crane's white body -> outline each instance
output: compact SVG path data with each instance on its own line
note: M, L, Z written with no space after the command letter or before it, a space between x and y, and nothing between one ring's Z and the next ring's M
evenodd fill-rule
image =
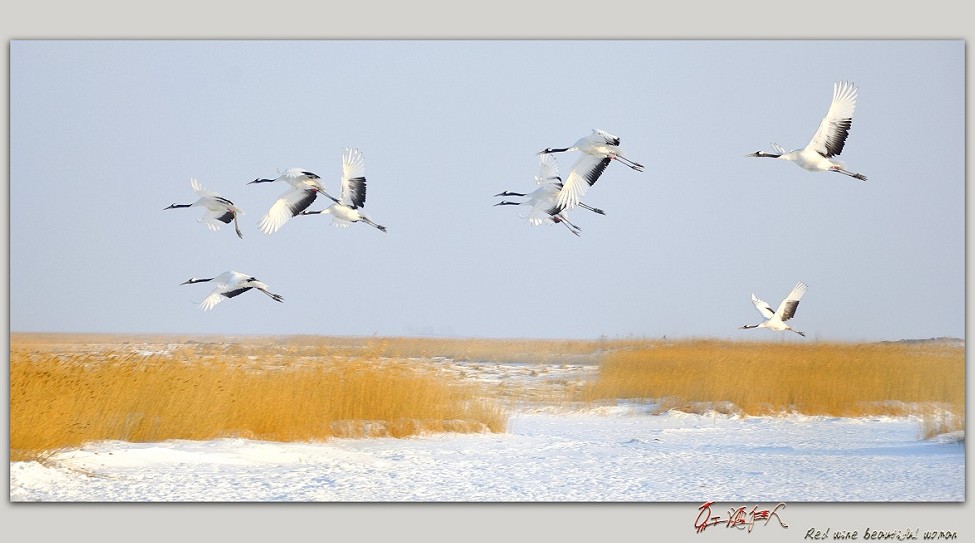
M802 336L806 335L802 332L795 329L784 323L794 317L798 305L801 298L806 291L807 285L802 282L798 282L787 297L783 300L774 312L771 306L766 302L760 299L753 293L752 296L752 302L759 312L766 320L761 323L753 325L745 325L741 327L743 329L756 328L766 328L776 331L784 331L788 330L796 333Z
M243 215L243 211L227 199L212 191L207 190L197 179L191 177L190 181L192 189L200 196L196 201L190 204L171 204L167 209L200 206L206 210L204 215L197 220L213 231L219 231L221 223L229 224L232 220L238 237L243 237L239 227L238 216Z
M802 168L812 172L835 171L866 182L866 176L846 170L842 163L831 159L842 152L852 124L852 117L856 104L858 89L854 84L846 82L835 82L833 98L827 113L813 137L805 147L787 152L778 144L772 143L774 153L759 151L746 156L773 158L793 162Z
M328 195L318 175L301 168L290 168L274 179L256 179L249 183L280 182L286 183L291 187L278 198L258 225L262 232L269 235L277 231L293 217L301 213L314 202L318 194L322 194L331 199L336 200Z
M637 171L644 171L644 166L624 157L619 145L620 138L601 129L593 129L591 134L580 139L571 146L564 148L547 148L539 153L544 154L572 151L580 151L582 154L572 166L558 197L558 202L563 208L570 210L579 204L581 199L587 191L598 179L612 160L616 160Z
M202 310L208 311L224 299L236 296L251 289L256 289L264 293L276 301L282 302L283 298L279 295L270 292L268 286L255 277L234 271L228 271L212 278L192 278L181 284L190 284L202 282L215 282L216 286L211 292L199 305Z
M332 216L331 224L340 228L348 228L352 223L363 222L385 232L386 228L373 222L361 210L365 203L366 197L366 184L364 160L361 153L358 149L345 148L343 152L343 164L340 195L326 210L303 212L302 215L321 214L328 214Z

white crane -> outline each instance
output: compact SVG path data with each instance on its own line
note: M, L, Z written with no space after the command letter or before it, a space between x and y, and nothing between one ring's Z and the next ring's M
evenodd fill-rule
M281 228L288 220L304 211L313 203L319 193L334 201L339 201L327 193L318 175L301 168L289 168L277 178L271 179L259 178L247 184L262 183L270 183L282 181L290 185L290 189L279 197L259 223L260 230L266 234L272 234Z
M834 171L864 181L868 180L865 175L846 170L842 163L830 159L841 154L852 124L852 116L855 108L858 89L855 84L847 82L835 82L834 87L833 98L829 108L817 131L809 143L803 148L787 152L776 143L771 143L775 153L759 151L745 156L773 158L790 161L807 170L815 172Z
M796 330L785 324L785 322L793 318L800 300L808 287L805 283L799 281L787 297L781 302L777 310L773 312L771 306L766 302L756 297L754 293L752 295L752 301L759 313L767 320L758 324L740 326L740 329L761 328L766 328L777 331L783 331L788 330L796 333L802 336L806 336L803 332Z
M183 285L204 282L216 281L216 286L211 292L198 306L203 310L208 311L225 298L232 298L251 289L256 289L264 293L277 302L284 302L282 297L269 291L268 286L255 277L234 271L227 271L215 277L207 278L192 278L182 283Z
M640 172L644 171L644 166L625 158L622 151L619 147L620 139L616 136L600 129L593 129L590 135L580 139L574 145L564 148L546 148L538 153L545 154L572 151L580 151L582 154L572 167L562 189L558 197L558 202L564 209L571 209L578 205L580 200L585 193L598 179L612 160L616 160L635 170Z
M228 225L232 220L237 234L242 239L242 234L239 228L237 216L245 214L229 200L214 192L209 191L202 186L197 179L191 177L190 182L194 191L199 195L199 199L190 204L178 204L174 203L164 209L184 208L196 206L204 207L208 211L197 221L203 223L213 231L219 230L221 222Z
M563 189L563 184L555 157L550 154L540 154L539 173L535 176L535 180L539 187L530 193L521 193L510 191L505 191L494 195L498 197L516 196L528 198L520 202L503 200L494 206L508 205L525 206L529 208L528 214L520 216L526 219L533 225L556 223L564 224L572 233L578 236L580 228L568 221L565 210L558 202L558 195ZM604 211L579 202L578 206L600 214L606 215Z
M358 149L345 148L342 157L343 163L340 195L338 200L333 199L334 203L324 210L302 212L300 215L328 214L332 216L331 224L341 228L348 228L353 222L362 222L372 226L383 232L387 232L386 227L374 222L362 213L361 208L365 205L366 193L366 184L364 160L361 153Z

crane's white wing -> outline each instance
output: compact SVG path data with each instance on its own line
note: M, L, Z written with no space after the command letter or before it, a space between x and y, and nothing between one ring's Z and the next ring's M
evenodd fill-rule
M225 298L223 295L222 290L218 287L211 292L200 304L199 306L203 311L207 311L211 309Z
M558 203L558 196L561 189L561 184L557 181L553 181L545 184L535 191L534 202L531 208L523 218L527 219L532 225L536 225L545 224L553 222L552 217L560 212L562 208Z
M229 224L234 218L234 213L226 210L216 210L208 209L204 215L199 221L203 223L211 230L216 231L220 229L220 223Z
M552 224L558 222L556 219L567 221L567 215L564 211L552 213L553 210L544 211L546 210L537 209L539 210L534 210L529 214L527 218L530 224L534 226L545 224Z
M561 182L561 179L559 175L559 167L554 154L548 153L539 154L540 161L539 168L539 172L536 177L536 183L539 185L549 184L553 182Z
M558 202L564 209L572 209L577 205L589 188L597 181L611 161L610 157L599 157L586 154L582 154L571 169L558 196Z
M792 318L795 314L797 307L802 296L805 292L808 286L802 282L798 282L790 293L788 297L781 302L775 314L777 316L784 322Z
M619 137L600 129L593 129L590 137L593 143L603 145L610 145L617 146L621 143Z
M243 284L249 280L250 276L240 272L234 271L227 271L218 276L214 280L219 290L226 291L235 288Z
M285 181L294 186L299 183L311 180L319 179L318 175L302 168L294 167L286 169L283 173L280 174L280 178L284 178Z
M199 307L205 311L209 310L226 298L232 298L250 289L255 285L267 286L257 280L252 281L252 277L242 273L234 271L227 271L218 276L214 279L216 286L210 294L201 303Z
M209 310L225 298L232 298L250 290L257 285L246 284L230 290L223 290L217 289L210 294L199 306L205 311ZM264 289L262 289L270 296L271 294ZM263 284L258 282L255 284Z
M346 220L338 217L333 216L331 220L331 224L336 227L341 228L348 228L351 226L352 222Z
M260 222L258 226L260 230L266 234L272 234L281 228L289 219L305 210L313 203L318 193L312 188L306 189L292 189L280 196Z
M754 293L752 295L752 302L761 315L766 319L770 319L775 315L770 305L766 302L756 297Z
M215 192L207 190L196 178L191 178L190 180L192 189L200 196L203 197L207 197L214 198L219 197L219 194Z
M541 154L540 159L539 173L536 177L536 183L540 186L530 194L529 202L533 202L532 208L526 218L534 225L552 222L550 218L564 208L558 202L558 197L564 186L560 176L557 161L553 154Z
M339 200L345 205L355 208L363 207L366 197L366 185L364 161L361 152L357 149L353 149L345 148L343 154L343 169L341 181L341 188Z
M835 82L834 87L833 99L827 113L814 136L806 148L811 149L827 158L839 155L842 151L852 123L852 116L855 108L858 89L854 84L846 82Z
M558 208L548 207L547 208L536 205L529 212L525 218L529 221L529 223L535 226L543 224L554 223L553 217L559 214Z

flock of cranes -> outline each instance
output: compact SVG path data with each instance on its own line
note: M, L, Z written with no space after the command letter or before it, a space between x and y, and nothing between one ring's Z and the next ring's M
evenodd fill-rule
M317 174L301 168L290 168L274 179L258 178L247 184L283 182L289 185L289 189L278 197L257 226L262 232L269 235L277 231L292 218L301 215L328 214L332 215L332 224L345 229L354 222L362 222L385 232L387 228L374 222L362 213L366 197L366 184L364 160L360 150L345 148L342 157L343 162L339 198L329 195ZM199 305L202 310L208 311L225 298L231 298L252 289L257 289L278 302L283 302L283 297L270 292L267 285L255 277L235 271L227 271L215 277L207 278L192 278L181 284L192 284L202 282L213 282L217 285ZM189 204L172 204L163 210L199 206L207 210L199 220L212 230L219 230L221 222L228 225L233 220L237 235L243 239L237 218L244 214L233 202L215 192L206 190L194 177L190 185L200 198ZM316 211L306 211L320 194L331 200L332 204L324 209Z
M502 200L494 206L523 206L528 211L520 216L532 225L563 224L577 237L582 229L568 220L568 213L577 207L602 215L604 211L580 201L614 160L638 172L644 172L644 166L626 157L620 147L620 138L601 129L593 129L591 134L564 148L546 148L539 152L539 168L535 180L537 188L530 192L503 191L495 197L522 197L521 201ZM319 175L300 168L290 168L275 178L259 178L247 184L283 182L290 187L273 204L257 226L268 236L279 230L293 217L320 214L331 214L333 225L345 228L356 222L362 222L386 233L386 227L374 222L362 212L366 197L366 182L364 161L358 149L347 148L343 151L339 199L329 195ZM858 88L850 82L836 82L831 103L815 134L805 147L788 152L773 142L774 153L758 151L745 156L771 158L790 161L809 171L817 172L832 171L866 182L866 176L847 170L843 164L834 160L843 150L851 128ZM215 282L216 286L198 306L206 312L225 298L231 298L255 288L281 303L282 297L269 291L268 286L255 277L234 271L227 271L215 277L199 279L191 278L183 283ZM191 179L191 186L200 198L191 204L173 204L165 209L199 206L206 210L200 221L212 230L218 230L221 223L228 224L233 221L237 235L243 239L237 220L244 213L229 200L204 188L196 179ZM752 302L764 319L762 323L743 325L740 329L761 328L805 334L784 323L794 317L800 300L808 286L800 281L774 312L769 304L752 294ZM567 175L562 177L554 154L574 151L580 153ZM319 194L334 202L326 208L316 211L307 211Z

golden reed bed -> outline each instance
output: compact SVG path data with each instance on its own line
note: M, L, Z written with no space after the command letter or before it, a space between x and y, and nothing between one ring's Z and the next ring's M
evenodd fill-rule
M813 415L849 416L914 414L932 409L964 416L964 348L934 343L907 344L897 343L848 344L842 343L778 343L702 341L682 341L609 353L601 364L598 379L585 390L586 399L615 398L655 398L666 408L693 404L726 403L741 414L762 415L792 412Z
M508 417L493 388L440 371L436 357L489 362L599 363L598 375L584 386L567 389L564 397L546 400L595 403L620 399L655 401L664 409L723 409L749 416L792 412L844 416L913 414L922 417L927 435L964 427L964 348L944 344L748 342L698 340L666 341L449 340L407 338L140 336L13 334L10 349L10 460L37 458L58 449L106 439L142 442L175 439L202 440L234 436L283 441L325 440L331 437L406 436L429 432L504 431Z

